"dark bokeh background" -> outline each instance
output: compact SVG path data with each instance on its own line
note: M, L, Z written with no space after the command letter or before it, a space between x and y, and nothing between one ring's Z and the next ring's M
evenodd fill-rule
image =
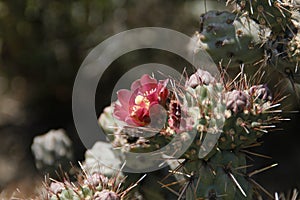
M1 0L0 5L0 191L5 187L27 178L36 173L30 148L33 137L46 132L51 129L64 128L74 143L76 160L82 160L85 149L78 137L73 123L71 105L71 99L73 83L77 71L85 57L92 48L110 36L128 29L147 26L155 26L173 29L191 36L198 28L198 17L207 9L224 9L224 2L195 0L175 0L171 1L153 0L111 0L78 0L74 1L66 0ZM299 116L295 114L291 123L286 123L283 131L266 135L264 147L256 150L273 157L274 162L280 162L279 167L266 172L256 178L271 191L286 191L300 185L300 173ZM104 106L109 105L112 86L119 77L131 67L148 62L158 62L179 68L188 67L187 63L173 55L166 52L150 50L145 50L126 54L114 62L101 80L96 100L97 104L96 110L100 113ZM265 166L273 161L259 161L259 166Z

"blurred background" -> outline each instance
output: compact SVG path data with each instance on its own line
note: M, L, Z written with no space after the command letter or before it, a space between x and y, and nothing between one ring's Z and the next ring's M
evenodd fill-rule
M224 1L210 0L175 0L171 1L153 0L73 0L1 0L0 5L0 191L13 191L17 186L25 193L30 194L33 190L33 186L27 183L35 177L39 177L34 162L30 147L35 136L45 133L52 129L64 128L73 143L75 160L83 161L85 148L80 141L75 129L72 116L72 89L77 71L89 51L108 37L125 30L139 27L152 26L163 27L176 30L191 36L199 29L199 16L207 10L217 9L222 10L226 9ZM257 148L257 152L272 156L272 160L258 160L257 168L276 162L280 166L258 175L256 180L272 192L277 191L287 191L295 187L300 187L300 147L299 118L298 114L292 114L292 121L282 125L283 130L265 135L263 147ZM109 105L113 86L121 75L134 66L151 62L156 62L182 69L189 66L184 60L167 52L151 50L142 50L126 54L114 62L99 83L99 92L96 99L96 109L99 115L105 106Z

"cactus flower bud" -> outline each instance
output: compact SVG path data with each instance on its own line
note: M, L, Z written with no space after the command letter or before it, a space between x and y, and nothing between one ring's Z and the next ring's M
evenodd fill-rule
M228 110L232 110L235 114L236 113L243 111L245 108L249 107L250 102L249 101L250 96L245 92L243 91L238 90L234 90L225 94L226 107Z
M63 183L59 182L52 182L49 188L49 192L50 190L53 194L57 194L60 193L63 189L64 191L65 187Z
M263 100L272 100L272 97L271 92L267 86L266 84L262 84L260 85L256 85L252 86L249 90L250 95Z
M87 177L87 178L84 182L84 184L91 185L95 186L95 187L99 185L100 184L107 184L108 182L108 178L103 175L99 173L95 173L91 175Z
M120 198L115 192L107 190L103 190L100 192L96 192L93 199L98 200L120 200Z
M194 88L199 85L207 85L211 83L215 82L215 79L209 72L199 69L193 74L192 74L186 83L186 87L187 86Z

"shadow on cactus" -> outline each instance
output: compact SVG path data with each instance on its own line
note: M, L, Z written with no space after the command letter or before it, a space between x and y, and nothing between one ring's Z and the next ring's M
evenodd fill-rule
M250 172L246 169L252 166L247 158L253 156L268 157L251 151L252 147L261 145L259 138L270 131L276 129L276 124L284 120L281 116L281 110L277 109L280 105L280 99L274 98L265 84L251 85L243 73L231 81L225 81L225 73L218 77L214 77L206 71L199 69L188 78L182 78L182 80L175 80L171 79L158 81L153 77L146 75L132 84L131 90L121 90L118 94L118 101L105 109L99 120L101 126L105 130L117 151L123 153L126 161L126 152L137 152L141 153L154 151L165 146L175 137L180 138L174 147L173 151L180 151L183 147L184 141L192 138L192 142L180 156L176 157L165 150L156 158L168 163L172 169L169 175L161 181L162 186L177 194L179 199L254 199L259 193L264 193L271 198L274 198L251 177L277 165L275 164ZM167 177L174 174L179 181L175 183L166 183ZM173 184L182 184L182 189L176 193L172 188ZM159 105L161 109L152 109ZM159 125L155 127L150 124ZM141 163L137 158L136 162Z

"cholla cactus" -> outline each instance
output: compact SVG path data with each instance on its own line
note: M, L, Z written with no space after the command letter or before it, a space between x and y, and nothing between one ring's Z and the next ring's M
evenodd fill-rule
M293 11L297 5L297 2L293 0L285 0L281 1L277 0L228 0L227 3L232 3L234 2L238 4L238 8L240 12L245 12L253 18L257 20L259 24L267 26L271 28L273 32L280 33L283 29L283 31L290 27L291 23L291 11Z
M251 86L242 78L239 84L229 85L222 80L217 80L205 71L198 69L184 85L175 86L169 90L166 84L162 87L158 87L159 83L167 83L164 81L157 81L147 75L147 79L154 83L150 91L139 89L142 85L135 89L142 92L119 97L119 101L123 103L123 108L116 106L113 111L118 120L125 122L129 120L130 124L120 127L112 132L115 138L113 144L119 147L130 146L130 148L123 148L124 151L145 152L162 147L175 136L179 135L183 143L187 135L194 135L195 138L190 146L180 158L184 160L173 173L177 173L179 169L187 177L185 187L180 193L179 199L184 196L188 199L253 199L256 186L250 175L246 173L247 162L246 157L249 152L247 149L258 144L258 139L270 129L275 127L272 123L280 121L281 117L272 111L279 104L274 104L269 90L266 85L255 85ZM131 108L137 105L137 101L130 101L130 99L140 99L139 94L146 104L138 104L138 109L143 111L142 116L147 116L147 110L161 102L161 106L167 110L167 117L164 117L164 126L159 128L154 136L148 137L136 131L139 127L141 131L153 130L144 123L137 122L133 127L131 118L135 118L135 110ZM107 123L108 119L114 119L106 111L100 118L101 126L114 123ZM156 97L163 93L163 101L156 101L156 98L150 98L152 93ZM130 129L135 130L134 136L135 140L131 141ZM149 117L149 125L158 118ZM162 93L158 90L152 88L164 88ZM126 104L127 112L123 111ZM122 110L123 116L118 115ZM103 128L108 131L108 126Z
M199 84L195 89L187 88L187 99L195 99L196 101L188 106L190 110L197 113L196 122L193 127L197 129L197 134L196 139L184 156L186 160L182 165L185 173L192 174L193 182L191 183L192 187L187 192L187 199L207 198L234 199L253 199L255 185L252 185L248 178L245 167L247 164L245 150L253 145L257 144L257 140L266 132L270 129L274 127L273 123L280 119L280 116L272 116L271 111L274 106L271 100L270 90L264 85L255 85L251 87L242 81L246 88L238 87L222 87L222 83L204 84ZM195 152L199 152L196 158ZM205 94L200 91L206 90Z
M287 90L286 93L300 93L294 85L300 83L298 66L300 57L299 44L300 17L299 12L300 7L298 1L292 0L227 0L227 5L235 5L233 12L221 11L209 11L201 15L200 22L200 31L195 33L194 37L198 38L199 47L205 50L210 54L214 61L230 68L234 73L242 64L250 76L254 74L258 68L261 70L269 72L275 69L277 74L272 73L272 78L282 76L288 78L292 85L292 89L288 90L286 86L282 86ZM296 95L295 100L299 102L300 96Z
M68 169L72 166L70 164L73 160L73 155L72 142L68 137L63 129L59 129L57 130L51 130L47 133L43 135L37 136L34 138L33 143L31 147L35 160L36 167L40 170L45 173L49 173L55 176L55 171L62 167L62 169Z
M197 70L184 84L180 84L173 80L166 80L158 81L146 75L132 85L131 92L119 91L119 100L114 107L110 108L116 118L123 122L123 126L110 131L114 145L121 148L125 152L147 152L161 148L178 135L182 142L191 135L195 137L188 149L181 155L179 165L172 168L178 179L180 170L185 181L183 188L179 193L179 198L194 199L249 199L258 198L261 187L251 177L256 173L273 167L277 164L252 172L247 172L248 160L248 155L259 155L251 152L250 148L259 145L261 136L275 128L275 124L283 120L280 115L278 97L273 95L261 78L252 86L241 71L240 79L236 78L229 84L224 80L219 80L202 70ZM250 68L256 65L260 65L262 70L275 69L289 80L298 99L300 81L297 77L298 73L297 69L300 55L299 46L300 21L299 8L296 1L260 0L228 0L227 3L236 3L236 10L232 13L225 11L210 11L202 15L200 19L200 31L195 34L200 48L208 52L216 63L220 62L233 68L241 67ZM113 115L106 112L100 119L100 123L106 131L107 118L113 120ZM157 105L166 110L166 116L163 111L151 112L151 107ZM162 125L157 129L153 129L152 123ZM119 122L109 123L114 127L118 127ZM157 132L150 137L144 132ZM151 87L142 87L143 84L149 85L151 83ZM172 88L167 87L167 83L172 83ZM263 189L270 198L275 198ZM251 81L255 79L252 73ZM162 116L160 119L152 116ZM179 145L177 150L183 148Z
M200 31L195 34L198 39L199 47L207 51L212 57L216 63L221 61L226 64L230 63L229 67L235 67L241 64L250 64L255 62L263 58L264 50L260 47L264 42L270 31L266 28L260 26L253 20L244 16L238 16L234 14L227 11L210 11L200 16Z
M97 172L90 174L83 168L83 175L79 175L76 183L70 182L66 177L62 182L51 179L50 183L46 183L47 187L46 186L47 191L43 198L49 200L65 200L69 199L76 200L90 199L101 200L122 200L127 199L129 191L135 186L132 186L125 190L121 187L124 180L124 178L119 177L119 174L115 175L110 178L106 177L101 172Z

